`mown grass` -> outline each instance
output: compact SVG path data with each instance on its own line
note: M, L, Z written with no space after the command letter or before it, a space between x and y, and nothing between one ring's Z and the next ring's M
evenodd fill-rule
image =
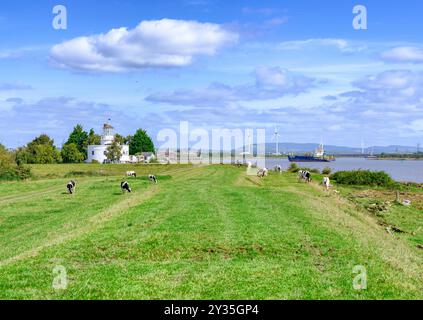
M145 174L153 173L163 177L157 186L149 183L144 177L130 180L134 194L121 194L118 185L122 172L133 169L112 166L106 167L109 177L87 177L80 183L75 196L63 195L63 179L51 180L53 186L43 181L0 184L0 226L0 298L27 299L293 299L423 299L422 267L423 255L405 239L391 237L373 218L343 198L325 192L318 186L298 183L292 174L274 174L263 180L253 177L246 177L243 170L225 166L197 167L186 166L180 167L165 166L136 168ZM353 289L353 268L356 264L365 266L368 272L368 290L357 291ZM68 277L68 287L65 291L52 289L53 269L56 265L65 266ZM92 170L79 166L54 168L64 175L71 171ZM40 167L35 169L39 175L49 172L46 168ZM45 195L37 196L33 190L46 190ZM29 194L28 198L22 199L22 195Z

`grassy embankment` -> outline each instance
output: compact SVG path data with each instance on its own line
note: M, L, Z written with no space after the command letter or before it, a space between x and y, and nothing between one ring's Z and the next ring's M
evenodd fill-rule
M0 183L0 298L97 299L376 299L423 298L423 252L415 247L423 238L421 208L392 206L383 218L410 233L390 235L380 223L381 217L367 212L357 200L353 202L332 192L327 194L316 184L309 185L297 183L295 175L274 173L264 180L245 176L245 170L226 166L197 167L183 166L139 166L134 169L141 175L152 173L159 175L159 185L152 185L144 178L130 180L134 194L120 194L119 183L124 172L134 166L59 165L55 166L36 166L32 169L39 180L24 182ZM353 268L356 264L365 266L368 273L368 289L361 291L353 290ZM53 267L61 265L67 269L68 289L60 291L52 289ZM73 176L78 180L77 195L66 195L63 184ZM364 190L335 186L344 195L351 195Z

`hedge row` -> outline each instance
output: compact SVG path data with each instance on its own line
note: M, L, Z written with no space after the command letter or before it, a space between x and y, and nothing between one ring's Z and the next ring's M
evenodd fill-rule
M382 171L376 172L371 171L367 170L357 170L353 171L341 171L337 172L331 176L332 180L333 180L340 184L351 185L358 185L381 186L389 186L393 184L394 180L386 173Z
M0 167L0 181L8 181L21 180L25 180L31 178L32 176L30 167L19 165L20 166L15 166L4 168L5 167Z

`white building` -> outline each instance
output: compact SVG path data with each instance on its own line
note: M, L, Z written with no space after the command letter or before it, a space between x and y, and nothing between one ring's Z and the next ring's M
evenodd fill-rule
M103 129L103 133L101 137L101 145L92 145L88 146L88 150L87 161L89 163L96 161L100 163L104 163L107 162L106 152L108 146L112 144L115 138L114 128L108 124L104 124ZM129 145L122 145L122 153L119 163L130 163L129 149Z

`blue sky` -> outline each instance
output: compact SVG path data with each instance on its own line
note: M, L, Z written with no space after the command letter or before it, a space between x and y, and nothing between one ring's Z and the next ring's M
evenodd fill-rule
M362 140L368 145L414 145L423 139L423 47L421 14L423 9L422 1L348 1L222 1L214 0L144 1L116 0L104 1L84 0L58 1L2 0L0 4L0 142L10 147L23 145L40 133L50 134L60 147L74 124L81 123L87 129L93 127L98 131L104 121L110 118L120 134L131 134L139 127L147 129L154 138L160 129L179 127L179 121L189 121L193 128L268 128L269 140L275 126L279 126L283 142L318 142L322 139L328 144L359 146ZM368 12L368 30L354 30L352 8L358 4L365 5ZM52 8L58 3L67 7L68 23L66 30L54 30Z

